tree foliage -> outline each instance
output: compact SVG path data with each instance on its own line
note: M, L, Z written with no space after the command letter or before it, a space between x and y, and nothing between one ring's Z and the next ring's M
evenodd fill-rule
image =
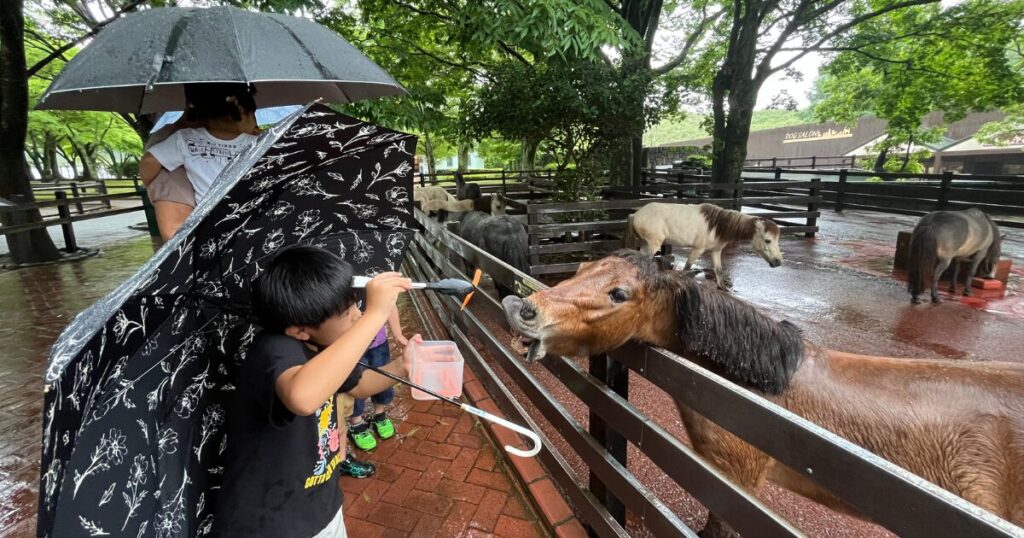
M834 58L822 71L819 87L823 98L814 106L817 118L851 123L867 112L887 121L887 137L882 152L901 145L940 140L945 129L922 127L922 119L930 112L943 110L945 123L959 120L972 111L983 111L1024 103L1024 73L1015 50L1024 42L1024 2L1017 0L973 0L945 9L938 5L921 6L892 12L867 22L831 46Z

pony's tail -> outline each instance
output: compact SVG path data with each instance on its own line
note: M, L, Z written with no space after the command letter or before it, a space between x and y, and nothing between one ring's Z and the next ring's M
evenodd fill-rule
M910 244L908 266L908 290L915 298L932 282L937 262L937 241L933 227L926 225L914 229Z
M634 226L634 221L635 213L628 216L625 231L623 238L623 247L627 249L638 250L641 244L639 236L636 232Z

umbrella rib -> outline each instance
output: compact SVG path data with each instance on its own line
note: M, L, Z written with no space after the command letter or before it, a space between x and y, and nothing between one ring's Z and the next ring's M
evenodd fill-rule
M242 60L243 60L240 46L239 45L239 36L233 10L231 9L227 9L228 16L234 36L233 44L236 52L236 56L238 64L241 68L243 77L248 84L250 81L250 77L246 65L243 65Z
M307 56L313 63L320 75L322 80L332 80L326 69L319 60L308 48L303 41L296 36L292 29L274 17L268 17L288 33L300 48L305 52ZM337 88L347 102L351 103L352 101L340 85L335 84Z

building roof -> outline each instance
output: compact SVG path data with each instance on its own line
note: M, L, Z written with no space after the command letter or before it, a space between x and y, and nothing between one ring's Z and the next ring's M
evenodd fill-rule
M806 124L751 132L748 141L748 159L812 157L828 157L848 155L869 144L875 144L885 133L886 121L872 116L867 116L859 119L855 125L851 126L830 122ZM996 112L973 113L962 119L952 123L947 128L946 139L941 143L941 147L972 137L983 124L1004 119L1005 113ZM661 146L703 146L711 144L711 137L668 143ZM922 122L925 127L942 125L943 113L935 112L926 116Z

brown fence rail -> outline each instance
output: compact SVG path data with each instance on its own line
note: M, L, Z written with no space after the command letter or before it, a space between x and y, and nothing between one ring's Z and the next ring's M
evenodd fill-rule
M480 291L468 309L462 311L457 300L432 296L428 298L477 376L483 382L504 413L539 432L537 421L546 421L590 470L589 480L576 475L551 440L542 434L543 448L539 456L584 523L598 536L626 536L625 511L636 513L636 520L655 536L695 536L647 486L627 469L626 443L631 443L672 480L746 536L801 536L800 531L746 491L729 481L714 467L629 402L628 370L646 378L660 389L832 493L874 521L900 535L944 536L1016 536L1020 529L685 359L662 349L631 345L600 357L592 357L586 372L575 361L549 356L540 362L590 409L590 429L584 428L524 365L507 344L509 334L496 335L489 327L497 324L503 332L510 330L497 300ZM459 266L466 264L484 269L495 281L524 292L543 289L544 285L467 242L417 211L417 218L424 230L413 243L406 265L415 278L467 277ZM493 367L499 366L529 401L516 401ZM477 349L481 347L493 358L489 363Z
M797 169L815 169L819 168L828 169L856 168L856 157L850 156L811 156L809 157L780 157L749 159L744 162L744 167L751 169L774 169L778 168Z

